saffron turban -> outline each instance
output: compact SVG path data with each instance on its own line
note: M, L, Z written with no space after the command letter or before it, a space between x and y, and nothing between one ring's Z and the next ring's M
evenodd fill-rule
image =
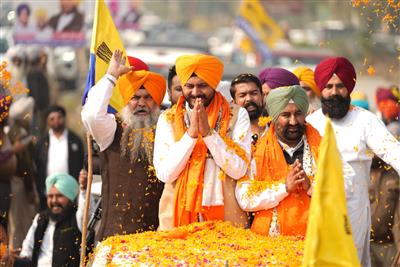
M307 95L305 91L301 86L297 85L282 87L270 91L266 98L266 107L269 115L272 117L273 121L276 121L280 114L286 107L288 104L293 102L300 110L305 116L308 110L309 104Z
M140 59L135 57L127 56L128 61L130 66L132 66L134 69L134 71L144 70L149 71L149 68L147 64L145 63Z
M386 120L390 120L394 119L399 116L400 112L400 105L398 102L391 99L387 99L380 101L378 104L378 108L381 113L382 113L382 117Z
M354 67L351 62L347 59L343 57L330 57L320 62L317 66L314 74L316 83L321 92L323 90L330 79L335 73L343 83L347 89L349 94L353 91L356 81L356 73Z
M75 178L68 174L64 173L59 173L48 176L46 179L46 189L47 195L54 184L57 190L71 201L74 201L77 195L78 195L79 187L78 183Z
M286 86L299 85L299 79L291 72L285 69L276 67L272 67L274 68L266 68L260 72L259 77L261 84L267 83L265 84L267 84L269 88L274 89L280 87Z
M146 91L150 94L153 100L160 106L164 97L166 90L166 80L159 74L152 72L144 70L137 71L132 71L121 77L118 81L119 86L125 105L127 104L134 95L140 88L144 87Z
M223 74L224 66L222 62L217 58L209 55L198 54L196 55L186 55L178 57L176 61L176 69L177 75L183 87L191 76L195 74L201 79L207 83L211 88L216 89L221 79Z
M302 81L307 84L318 97L320 97L320 90L319 90L314 78L314 71L307 67L297 67L293 72L299 80L300 81Z

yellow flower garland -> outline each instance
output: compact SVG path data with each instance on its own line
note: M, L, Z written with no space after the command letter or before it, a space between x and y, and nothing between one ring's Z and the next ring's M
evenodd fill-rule
M300 266L303 253L303 239L299 237L280 236L276 237L261 236L247 229L236 228L228 222L202 222L176 228L168 232L146 232L138 234L116 236L110 237L101 243L95 250L95 262L104 260L105 264L99 266Z

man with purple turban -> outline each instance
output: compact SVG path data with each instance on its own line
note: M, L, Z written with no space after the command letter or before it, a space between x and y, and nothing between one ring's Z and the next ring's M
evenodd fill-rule
M262 85L262 91L265 97L266 97L271 90L280 87L296 85L299 85L299 79L291 72L285 69L277 67L272 67L270 68L266 68L261 71L259 75L259 79Z
M347 208L352 228L354 240L362 266L371 266L370 253L370 235L371 217L368 190L371 163L374 153L400 173L400 144L388 131L381 121L372 113L366 110L350 105L350 94L356 85L356 72L350 61L342 57L331 57L320 62L315 70L315 80L321 92L321 98L322 108L316 111L307 117L307 121L323 135L327 116L331 118L337 142L338 149L342 157Z

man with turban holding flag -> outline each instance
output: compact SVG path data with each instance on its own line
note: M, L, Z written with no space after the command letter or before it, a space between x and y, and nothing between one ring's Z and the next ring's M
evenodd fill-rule
M272 236L281 235L305 235L309 209L313 178L316 171L316 166L320 136L316 129L305 122L309 104L306 93L299 85L290 86L277 88L271 91L266 98L266 108L272 119L272 123L266 134L260 139L253 157L256 164L256 175L248 180L244 179L238 183L236 194L239 203L243 210L256 212L251 228L256 233Z
M166 90L166 81L161 75L145 70L138 70L124 65L125 60L121 51L117 50L113 54L106 75L94 85L89 92L87 101L82 111L82 119L86 128L100 147L102 174L102 215L100 228L95 239L100 241L109 236L117 234L130 234L143 231L156 230L158 226L158 212L159 200L164 186L155 176L153 169L153 147L155 126L160 113L160 106ZM107 112L107 107L109 103L113 88L118 83L125 106L116 116Z
M320 62L315 69L315 80L321 92L321 100L322 108L316 111L307 117L307 121L317 129L321 135L324 135L326 116L331 118L334 131L336 135L337 146L342 158L347 207L355 243L362 266L370 266L370 230L371 222L370 203L368 193L368 188L370 177L370 168L374 153L400 173L400 144L388 131L380 120L372 112L350 105L350 95L356 85L356 71L348 59L341 57L331 57Z
M179 57L176 61L176 71L182 86L183 95L179 98L176 107L176 112L172 114L163 113L158 121L156 133L154 155L154 165L158 178L165 183L173 184L173 192L163 192L163 199L160 203L160 229L165 230L199 221L216 220L229 220L229 214L236 218L232 219L235 223L242 219L247 222L247 216L237 204L234 194L234 186L224 183L231 180L235 182L246 174L251 152L251 142L250 121L246 109L234 105L230 105L221 93L216 90L223 73L223 63L215 57L207 55L189 55ZM164 195L170 196L164 199Z
M299 79L300 85L306 92L308 97L309 104L309 108L308 113L312 113L313 112L321 107L320 98L320 92L317 85L316 84L314 78L314 71L307 67L303 66L295 69L293 72L297 77Z

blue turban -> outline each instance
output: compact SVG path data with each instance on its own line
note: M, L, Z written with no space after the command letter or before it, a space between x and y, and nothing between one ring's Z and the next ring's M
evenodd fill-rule
M47 194L54 184L57 189L57 190L71 201L73 202L77 196L79 190L79 186L78 183L75 178L68 174L64 173L59 173L48 176L46 179L46 190Z

